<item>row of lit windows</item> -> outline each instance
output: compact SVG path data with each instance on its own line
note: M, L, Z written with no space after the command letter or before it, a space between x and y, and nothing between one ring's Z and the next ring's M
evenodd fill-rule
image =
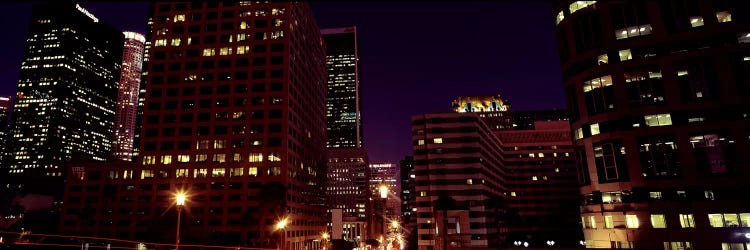
M708 214L709 223L711 227L750 227L750 213L725 213L721 214ZM650 214L650 224L652 228L667 228L666 218L664 214ZM693 214L679 214L678 218L681 228L695 228L696 226ZM637 215L630 214L626 214L624 224L625 228L640 228L640 222ZM597 216L588 216L588 221L582 216L583 224L583 228L596 229L597 227ZM618 228L614 219L617 216L609 215L605 215L603 228L607 229Z
M156 156L144 156L142 161L144 165L152 165L157 164L157 157L159 164L169 164L173 163L173 159L180 163L188 163L191 159L190 155L178 155L173 158L173 155L163 155L158 157ZM247 161L252 163L257 162L263 162L263 153L249 153ZM281 157L279 153L270 153L266 155L266 161L271 162L276 162L281 161ZM213 162L226 162L226 154L213 154ZM198 154L194 156L195 162L206 162L209 157L205 154ZM232 157L233 162L241 162L243 158L241 154L234 153Z

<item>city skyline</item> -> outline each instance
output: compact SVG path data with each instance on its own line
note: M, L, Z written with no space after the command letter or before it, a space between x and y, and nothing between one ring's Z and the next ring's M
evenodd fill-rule
M450 110L450 104L445 102L459 96L487 93L499 93L511 101L515 111L565 107L556 47L552 28L551 4L542 2L508 2L500 3L478 2L468 4L436 3L428 8L416 3L404 3L395 8L385 3L312 2L311 6L320 29L357 26L361 50L363 102L362 108L366 146L371 159L377 161L397 162L411 153L409 123L410 116L415 114ZM5 5L16 11L0 18L0 22L9 26L0 50L5 56L0 63L0 95L14 95L22 54L31 7L26 3L11 3ZM93 14L122 31L128 30L145 33L148 3L101 3L80 3ZM421 30L406 29L401 27L420 27ZM439 18L449 14L455 17L448 19ZM518 25L517 20L524 20L524 25ZM445 32L461 30L463 36L455 32Z

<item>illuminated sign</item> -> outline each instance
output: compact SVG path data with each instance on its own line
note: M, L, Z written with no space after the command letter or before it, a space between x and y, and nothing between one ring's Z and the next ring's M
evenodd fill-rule
M90 18L95 22L99 22L98 18L97 18L92 14L78 4L76 4L75 8Z
M493 96L474 96L460 97L456 100L453 101L453 110L460 113L465 112L487 112L508 111L509 109L508 105L504 103L502 99L498 94Z

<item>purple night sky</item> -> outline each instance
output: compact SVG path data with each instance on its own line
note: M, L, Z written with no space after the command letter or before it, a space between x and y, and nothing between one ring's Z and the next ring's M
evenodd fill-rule
M371 161L383 161L396 162L411 153L410 116L419 114L449 110L452 99L461 95L481 95L498 93L510 101L513 110L564 108L565 104L555 38L551 4L543 1L438 3L408 3L384 2L356 3L355 2L311 2L319 27L326 28L356 26L359 34L365 146L369 153ZM0 43L0 96L14 95L31 11L31 3L4 3L0 5L9 12L0 16L0 24L4 29L4 37ZM98 17L122 30L145 32L148 13L148 3L119 2L97 2L80 4Z

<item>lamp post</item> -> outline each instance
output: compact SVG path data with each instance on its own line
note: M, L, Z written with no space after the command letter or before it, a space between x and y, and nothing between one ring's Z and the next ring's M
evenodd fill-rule
M179 249L180 237L180 230L181 216L181 212L185 204L186 200L186 194L182 192L178 192L175 196L175 200L178 214L177 215L176 239L175 249L177 250Z
M323 232L321 236L322 236L323 241L322 242L322 250L326 250L326 248L327 242L329 238L329 234L327 232Z
M383 228L382 226L384 236L387 232L387 200L389 189L388 191L388 186L385 184L381 184L379 188L380 194L380 196L383 200ZM383 250L387 250L387 249L383 243L382 241L381 244L383 246Z
M276 245L280 246L278 247L280 250L283 249L282 246L285 247L285 229L288 224L288 219L289 218L285 217L281 219L276 223L275 228L277 230L281 230L282 235L281 239L282 238L281 242Z

